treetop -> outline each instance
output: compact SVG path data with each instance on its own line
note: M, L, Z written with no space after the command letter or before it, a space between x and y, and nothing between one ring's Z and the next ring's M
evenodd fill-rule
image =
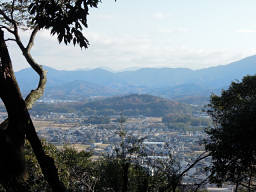
M97 8L99 3L102 1L98 0L33 0L10 0L8 1L0 1L0 19L1 21L0 26L5 27L9 29L17 28L26 29L35 29L39 30L44 29L50 30L51 34L57 36L59 43L63 42L66 44L73 43L74 45L78 44L82 48L88 48L89 42L84 35L82 31L83 29L88 27L87 21L87 17L89 14L89 8Z

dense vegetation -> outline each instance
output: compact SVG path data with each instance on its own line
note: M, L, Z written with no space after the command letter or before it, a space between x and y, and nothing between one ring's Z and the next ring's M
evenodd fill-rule
M157 97L149 95L143 95L133 94L133 95L114 97L83 103L82 102L78 103L69 103L48 104L40 103L35 105L32 111L39 113L52 112L59 112L63 113L70 112L78 113L82 115L90 116L94 115L101 116L120 115L121 112L125 116L146 116L161 117L165 115L170 113L174 113L191 114L197 108L190 106L192 105L178 103L170 100Z
M55 159L56 165L59 170L59 175L61 180L70 192L82 191L91 192L103 192L101 191L118 192L122 191L129 192L162 192L175 191L175 189L183 189L187 186L181 184L182 177L179 165L171 156L169 160L158 160L153 162L145 156L142 150L141 140L137 140L132 138L127 137L120 145L116 147L114 153L96 160L92 158L92 153L83 151L79 152L70 147L64 146L64 148L60 150L54 146L44 141L43 144L45 150L49 155ZM25 149L25 154L27 175L25 177L25 181L21 180L19 184L23 186L26 192L32 192L41 191L52 192L48 184L44 178L32 149L28 142L26 142ZM195 186L190 185L188 189L192 190ZM0 191L4 192L5 191L0 185ZM141 159L145 162L143 166L141 164ZM152 171L154 168L154 173L152 176Z
M157 117L162 116L165 114L174 112L179 113L191 113L192 109L190 106L173 102L169 100L149 95L140 95L134 94L130 95L121 97L115 97L99 101L93 102L88 103L82 106L82 112L85 114L91 114L95 113L98 115L117 115L121 113L126 116L137 116L141 115L146 116L153 116Z
M228 89L222 92L221 96L212 95L208 111L214 123L214 128L206 130L209 137L209 139L205 141L206 146L206 150L210 152L212 156L212 165L209 169L213 175L212 182L220 184L226 182L230 182L236 185L236 192L241 185L248 191L255 191L256 189L255 183L256 177L256 171L255 167L256 163L256 142L255 138L256 134L256 76L245 76L241 82L233 82Z

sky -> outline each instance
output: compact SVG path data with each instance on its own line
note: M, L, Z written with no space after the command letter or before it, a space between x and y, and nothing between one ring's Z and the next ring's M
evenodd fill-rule
M88 29L83 30L90 43L88 50L82 50L78 47L71 45L67 46L63 44L59 44L55 37L51 36L48 31L41 31L36 38L32 53L36 61L40 64L63 70L92 69L98 67L116 71L129 70L148 67L159 67L200 69L214 66L228 64L248 56L256 54L256 0L116 0L102 0L98 9L90 10L90 14L88 18ZM10 49L15 71L28 67L26 62L14 43L9 42L8 46ZM28 37L28 32L22 32L22 38L25 42Z

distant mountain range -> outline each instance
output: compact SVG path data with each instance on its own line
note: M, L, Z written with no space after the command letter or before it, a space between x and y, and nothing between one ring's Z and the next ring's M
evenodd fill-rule
M112 96L125 95L134 93L141 94L148 94L170 98L193 103L193 99L197 98L201 101L212 93L219 93L222 88L227 88L230 83L235 80L241 80L244 75L254 75L256 72L256 56L251 56L241 60L225 65L198 70L194 70L183 68L144 68L133 71L127 71L114 73L100 68L86 71L81 70L73 71L66 71L45 67L48 72L48 80L44 98L63 99L82 100L89 97L98 96ZM23 94L26 94L37 86L38 77L32 69L25 69L15 73Z

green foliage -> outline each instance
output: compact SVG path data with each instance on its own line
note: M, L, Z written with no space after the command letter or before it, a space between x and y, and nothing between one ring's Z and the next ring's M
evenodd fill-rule
M128 170L127 174L129 183L128 184L129 191L142 191L141 188L146 188L147 184L148 173L146 169L140 166L134 161L131 160L129 154L135 154L138 149L137 142L132 140L132 145L125 145L128 149L122 152L118 150L118 154L116 153L112 155L97 161L91 161L91 153L85 152L79 152L72 148L66 146L61 150L59 150L53 145L43 142L43 145L46 152L55 159L56 165L59 170L59 175L61 179L70 191L99 191L97 192L106 191L121 191L124 185L123 175L125 170L124 166L128 164ZM30 145L26 143L25 153L27 173L27 177L24 184L27 188L27 192L44 191L51 191L46 181L45 181L36 158L33 153Z
M159 117L169 113L192 113L192 107L188 105L178 103L165 99L149 95L141 95L133 94L127 96L110 98L87 103L82 106L82 113L87 114L87 109L95 110L96 115L118 115L122 112L123 115L128 116L139 116L137 115L150 116Z
M110 190L117 191L121 191L123 183L122 182L122 175L123 175L121 166L118 160L106 159L104 160L102 160L99 167L101 171L99 172L100 176L100 179L96 186L97 191L100 191L101 189L104 191L112 191Z
M142 143L144 139L143 138L139 139L129 136L127 136L125 132L122 128L122 121L120 121L120 131L119 135L122 140L120 144L115 147L113 153L107 156L101 161L100 166L100 179L96 187L99 191L114 191L118 192L121 191L125 192L129 191L132 192L139 191L144 192L142 191L147 191L148 186L149 174L148 170L144 167L139 164L141 158L145 156ZM125 118L122 115L121 118Z
M206 146L206 150L210 152L212 156L212 166L210 170L214 175L211 181L220 184L224 182L231 182L237 184L243 183L245 185L249 187L250 185L250 179L255 178L256 174L255 170L256 158L256 139L255 141L256 130L256 76L247 76L243 78L242 82L233 82L227 90L223 90L221 96L212 95L209 106L208 113L211 117L215 127L206 131L209 137L209 139L205 141Z
M25 181L25 183L28 187L28 191L32 191L30 192L37 191L50 191L49 188L50 188L48 184L44 179L44 177L41 171L40 167L34 154L31 147L27 141L26 140L25 147L25 154L27 177ZM56 151L57 149L52 145L46 144L48 143L43 142L42 145L43 143L44 148L50 156L55 157L56 157Z
M83 27L87 28L87 17L89 13L89 8L96 8L100 0L76 0L78 1L70 0L61 1L47 0L36 0L31 3L28 9L30 14L34 16L32 20L33 24L41 29L45 28L46 29L50 29L52 35L57 34L59 42L64 41L65 45L72 42L74 45L79 44L82 49L82 47L87 48L89 43L82 33Z
M167 191L176 190L178 186L181 182L182 177L180 177L180 174L181 168L178 162L170 156L170 158L168 159L158 159L154 161L150 162L151 165L154 171L154 175L149 179L151 179L149 188L150 190L148 191Z
M167 159L151 159L146 156L143 151L142 139L135 139L131 137L125 136L120 144L117 145L113 153L98 160L93 160L90 152L83 151L79 152L72 148L65 146L61 149L57 149L54 145L49 144L43 141L43 146L48 155L54 158L58 169L60 178L66 186L70 192L80 191L93 192L109 192L118 192L122 191L133 192L166 192L175 189L177 190L182 178L180 175L182 170L177 161L171 157ZM48 184L45 180L30 145L26 141L25 150L27 176L23 185L27 188L27 192L35 192L39 191L52 192Z
M82 32L83 29L88 27L87 22L87 17L89 14L89 8L97 8L98 4L101 0L33 0L20 0L18 1L5 1L0 3L1 11L10 19L7 19L1 15L0 20L9 27L13 27L14 23L20 28L25 29L34 29L34 28L51 30L50 31L52 35L56 34L60 44L63 40L65 44L73 43L74 45L78 44L82 48L88 48L89 42L86 38Z
M95 172L94 168L93 163L90 159L91 155L92 154L84 151L79 152L72 148L70 148L66 146L65 145L63 150L59 151L58 155L57 160L60 165L64 165L63 168L64 168L61 172L65 173L66 171L66 174L61 175L64 180L65 178L65 183L70 191L93 191L94 186L97 180L97 178L94 174Z
M147 191L149 179L149 173L147 169L135 163L133 163L129 164L128 172L126 173L125 164L124 165L124 160L112 157L107 157L102 160L101 161L99 167L99 172L100 178L95 188L97 192L106 191L110 191L121 192L124 187L125 183L123 178L125 174L128 176L127 191L132 192L140 192Z
M81 115L90 116L103 116L120 115L121 112L125 116L138 116L142 115L145 116L162 117L168 114L183 114L190 115L194 111L198 111L198 108L193 108L191 105L178 103L162 98L149 95L139 95L135 94L131 95L119 97L113 97L105 99L94 101L89 102L59 103L55 104L37 103L33 106L32 112L40 114L43 113L55 112L60 113L65 113L69 112L78 113ZM200 119L201 124L203 124L205 120Z
M88 102L66 103L50 104L42 103L38 103L33 107L32 112L40 113L51 112L58 112L62 113L70 112L79 113L83 115L90 116L103 116L120 115L121 112L125 116L141 116L139 115L147 116L160 117L170 113L177 114L177 113L182 114L190 114L194 111L199 110L189 105L178 103L165 99L149 95L139 95L135 94L131 95L119 97L113 97L105 99L94 101Z
M92 165L92 161L90 160L91 154L83 151L81 152L76 151L75 149L64 146L64 149L59 150L53 145L47 143L43 140L43 146L46 153L55 159L55 162L58 169L60 178L68 188L71 191L81 191L82 188L86 191L90 191L94 186L95 181L94 177L94 168ZM50 188L45 180L35 156L30 145L26 141L25 150L25 157L26 161L27 177L25 180L24 185L28 188L28 192L43 191L51 191Z

